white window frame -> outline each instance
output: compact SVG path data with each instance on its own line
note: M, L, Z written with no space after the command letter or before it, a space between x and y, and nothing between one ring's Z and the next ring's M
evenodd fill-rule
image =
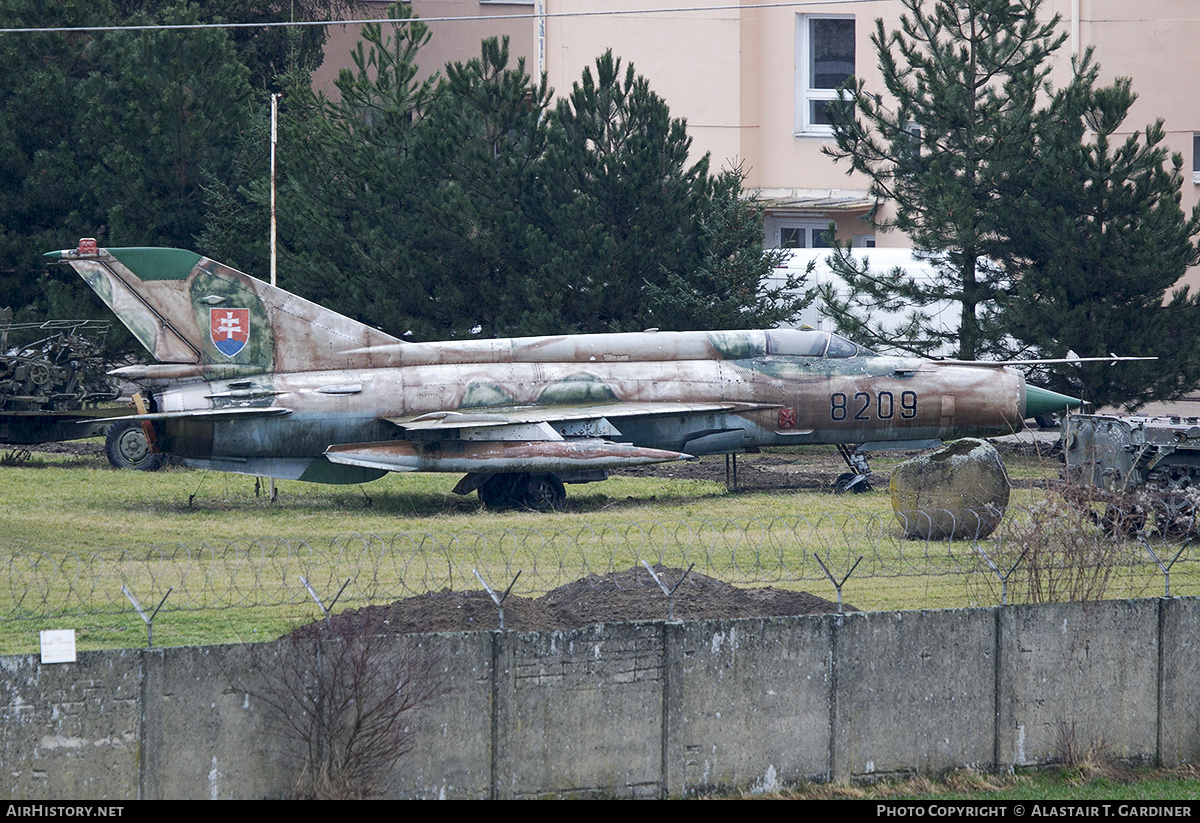
M1193 132L1193 141L1192 180L1193 184L1200 184L1200 132Z
M771 228L773 245L769 248L785 248L782 244L784 230L793 229L804 231L804 245L792 248L802 249L823 248L831 248L831 246L823 247L813 245L817 234L826 232L829 227L830 219L818 220L810 218L798 218L778 217L773 219L773 224Z
M812 54L811 47L811 22L815 20L855 20L855 15L835 14L796 14L795 105L794 136L832 136L833 130L827 125L808 122L811 103L819 101L831 101L837 99L837 89L818 89L810 87ZM857 72L857 43L856 41L855 70L852 74Z

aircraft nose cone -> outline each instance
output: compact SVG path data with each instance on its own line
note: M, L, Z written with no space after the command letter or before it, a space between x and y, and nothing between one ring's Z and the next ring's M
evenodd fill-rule
M1076 409L1082 406L1083 400L1035 386L1026 385L1026 400L1024 416L1027 419L1062 411L1066 409Z

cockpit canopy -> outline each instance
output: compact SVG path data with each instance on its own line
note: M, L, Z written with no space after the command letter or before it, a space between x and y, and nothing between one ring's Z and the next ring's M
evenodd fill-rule
M824 331L792 329L774 329L766 332L766 351L768 355L843 358L850 358L860 355L874 355L872 351L836 334Z

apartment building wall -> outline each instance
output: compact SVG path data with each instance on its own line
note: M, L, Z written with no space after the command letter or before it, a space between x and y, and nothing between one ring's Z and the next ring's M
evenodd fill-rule
M740 165L747 174L746 185L768 203L767 245L779 245L781 226L812 244L812 230L836 220L841 238L867 241L870 230L859 219L865 212L867 182L821 152L833 144L828 132L806 115L811 64L807 59L814 19L853 20L853 70L872 89L883 89L871 37L878 17L886 30L896 29L903 6L900 0L836 3L816 2L779 8L754 8L750 1L734 9L697 10L695 0L627 0L632 14L600 17L551 17L546 24L545 66L553 86L562 94L594 58L608 47L648 77L654 90L668 102L674 115L687 118L695 157L710 151L715 167ZM1192 169L1200 167L1193 150L1193 135L1200 132L1200 103L1186 89L1200 67L1200 51L1190 47L1200 34L1200 5L1172 0L1046 0L1045 13L1061 15L1068 41L1057 55L1052 79L1060 85L1070 78L1072 52L1093 44L1105 81L1130 75L1139 97L1126 123L1127 135L1163 117L1171 149L1183 154L1186 176L1182 204L1189 209L1200 200L1200 183L1193 183ZM550 15L595 11L585 0L544 0ZM880 236L874 239L879 246L910 245L903 236ZM663 7L680 9L669 13L650 13Z
M515 66L517 58L526 58L528 68L533 69L534 39L534 25L530 16L534 7L532 1L500 2L496 0L414 0L409 4L420 18L429 19L431 35L429 43L421 49L418 59L422 79L442 70L447 63L454 61L464 62L480 55L480 42L487 37L510 37L511 64ZM336 93L334 82L341 68L354 68L351 53L361 36L362 24L330 25L325 50L325 61L313 76L313 87L328 93ZM387 16L390 0L357 0L347 14L350 19L382 19Z

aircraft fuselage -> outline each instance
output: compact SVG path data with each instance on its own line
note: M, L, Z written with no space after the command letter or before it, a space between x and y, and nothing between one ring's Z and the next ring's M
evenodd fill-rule
M292 410L287 416L230 418L174 417L157 423L162 449L196 461L214 460L227 470L260 472L259 460L313 460L331 445L407 439L422 453L447 449L445 432L430 437L389 424L451 409L465 414L517 409L581 409L579 421L562 420L551 423L566 438L588 435L573 429L611 403L625 407L607 440L696 455L781 445L916 441L1005 434L1021 429L1024 381L1016 371L943 365L911 358L882 357L860 350L849 358L771 353L766 332L742 331L568 336L440 344L407 344L380 355L398 362L376 368L240 375L235 379L176 383L155 392L155 411L164 412L281 407ZM662 414L658 404L697 403L697 409ZM769 333L775 338L823 333L783 330ZM736 408L700 409L707 402ZM751 356L721 359L730 350ZM535 350L546 360L521 358Z

